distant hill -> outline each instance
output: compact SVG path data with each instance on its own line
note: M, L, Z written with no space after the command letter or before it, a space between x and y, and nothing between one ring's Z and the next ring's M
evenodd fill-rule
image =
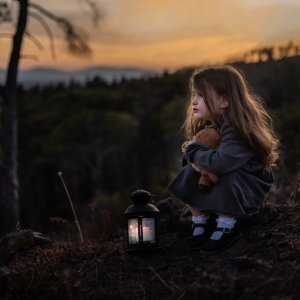
M90 80L97 76L101 77L101 78L110 83L114 81L119 81L123 78L129 79L132 78L139 78L153 76L157 75L159 73L154 71L134 68L123 68L107 67L97 66L99 67L94 67L80 70L72 72L69 72L57 69L45 68L36 68L28 70L23 70L19 71L18 82L26 88L36 85L56 84L60 82L67 84L72 80L80 83L84 83L88 80ZM0 84L4 84L6 71L0 68Z

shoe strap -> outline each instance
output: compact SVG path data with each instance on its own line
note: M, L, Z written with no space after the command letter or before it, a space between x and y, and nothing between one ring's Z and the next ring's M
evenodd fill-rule
M196 228L197 227L204 228L205 230L205 228L207 224L208 223L202 224L204 223L197 224L193 222L192 221L191 228L192 230Z
M215 229L215 231L222 232L228 234L232 231L232 229L224 227L225 228L219 228L219 227Z

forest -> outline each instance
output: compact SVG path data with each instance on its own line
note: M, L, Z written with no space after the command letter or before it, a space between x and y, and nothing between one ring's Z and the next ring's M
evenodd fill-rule
M130 194L137 189L145 189L155 196L153 202L173 196L167 190L168 184L180 169L181 145L184 141L181 127L190 97L189 86L189 79L194 67L190 67L170 73L166 71L159 76L137 79L127 79L109 84L98 76L82 85L72 81L66 86L62 84L37 87L26 90L20 85L17 92L18 136L18 172L20 184L20 204L21 214L20 227L51 234L53 218L60 218L73 227L74 220L64 188L57 173L62 172L85 236L89 236L92 231L93 221L96 226L101 226L101 214L106 211L110 212L111 222L110 232L124 226L123 212L131 203ZM281 142L281 156L275 169L275 189L282 192L284 197L288 197L291 192L291 184L296 178L299 171L300 120L300 55L280 59L255 62L236 62L232 64L244 73L245 77L255 92L261 95L274 118L274 125ZM184 204L173 198L179 207Z

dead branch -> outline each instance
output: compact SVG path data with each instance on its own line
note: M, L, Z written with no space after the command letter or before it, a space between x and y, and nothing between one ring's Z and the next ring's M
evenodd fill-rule
M82 233L79 222L78 221L73 205L70 195L63 179L62 174L61 172L58 172L58 176L60 177L66 192L72 209L74 215L75 221L76 224L79 232L79 235L82 243L84 241L83 238Z
M5 22L11 22L12 20L11 10L8 6L7 3L3 2L0 2L0 21Z
M299 192L300 186L300 174L297 179L296 185L295 185L294 189L289 198L289 200L293 200L294 201L298 192Z
M148 267L155 275L165 286L166 287L170 290L175 294L176 292L176 290L172 287L166 283L166 281L162 279L158 273L150 266Z
M85 1L91 8L93 16L93 22L95 26L97 26L99 21L102 16L102 12L99 8L99 6L94 2L96 1L90 0L85 0Z
M26 54L22 54L21 56L20 54L20 58L25 59L31 59L35 61L38 61L38 57L35 55Z
M50 49L52 57L55 61L56 58L54 42L54 38L52 32L50 28L44 19L39 15L33 12L29 12L28 14L32 17L39 21L41 25L42 25L46 32L48 36L50 44Z
M92 53L92 52L89 46L86 41L88 39L81 34L79 34L75 29L75 28L71 22L64 18L58 17L56 16L39 5L31 2L30 6L49 18L56 22L58 26L62 29L65 34L65 40L67 44L67 48L69 52L73 55L75 55L83 57L90 57Z
M6 33L2 33L1 35L0 33L0 38L5 37L3 38L9 37L7 38L11 38L14 36L12 34Z
M28 28L25 32L25 35L38 47L41 52L44 49L42 44L28 31Z

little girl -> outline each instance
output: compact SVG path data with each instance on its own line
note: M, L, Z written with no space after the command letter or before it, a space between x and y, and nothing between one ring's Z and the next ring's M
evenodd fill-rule
M271 127L271 118L265 110L259 97L251 92L241 74L233 67L227 65L218 67L212 67L202 70L197 70L191 75L190 84L192 96L184 124L185 136L189 140L182 156L182 169L177 176L171 183L168 188L175 196L188 204L192 214L192 224L193 234L189 244L191 249L201 249L201 253L218 253L230 247L240 237L240 233L235 229L236 218L249 218L258 212L259 208L273 184L273 177L271 169L278 157L277 149L278 141ZM221 133L221 142L218 150L212 149L198 142L192 141L198 131L209 126L215 128ZM198 186L200 168L219 174L219 181L207 192L202 192ZM209 220L210 212L220 215L217 219L217 226L213 229Z

